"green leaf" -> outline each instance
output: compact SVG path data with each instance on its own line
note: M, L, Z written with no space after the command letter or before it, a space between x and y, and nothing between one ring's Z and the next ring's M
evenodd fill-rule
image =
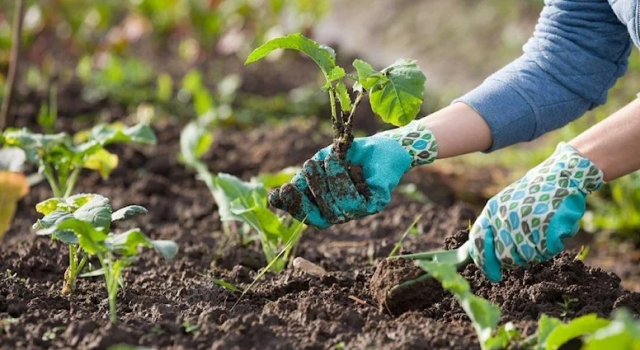
M370 101L372 110L386 122L398 126L402 126L407 124L415 118L419 112L424 98L424 84L426 80L424 75L420 70L415 61L403 59L397 61L392 65L381 71L388 80L383 82L379 82L370 89Z
M100 174L103 179L107 179L111 172L117 167L118 163L118 156L109 152L104 149L99 149L98 151L88 156L85 160L83 165L85 169L96 170Z
M258 175L257 180L262 183L267 190L274 188L279 187L291 181L293 177L299 169L298 167L288 167L283 169L276 173L262 173Z
M60 204L65 202L64 199L58 198L50 198L37 204L36 205L36 211L46 216L56 210Z
M556 328L561 325L562 325L562 321L556 318L550 317L543 313L538 321L538 325L537 338L538 349L544 349L543 347L550 333Z
M39 230L46 230L53 227L57 225L66 219L73 218L73 214L69 212L65 211L54 210L54 211L49 213L41 219L38 220L33 226L34 229ZM37 233L41 235L45 235L54 234L55 232L42 231Z
M82 193L80 193L66 198L66 202L74 206L74 210L84 205L90 201L90 200L96 196L96 194Z
M115 212L111 215L111 221L125 220L139 214L147 214L148 210L142 206L136 205L132 205L120 209Z
M358 75L358 82L364 89L369 90L381 79L386 80L382 74L374 69L370 64L360 59L356 59L352 64L356 70Z
M95 228L88 222L80 220L74 218L70 218L62 222L53 228L59 231L64 231L69 230L74 232L78 237L78 244L89 254L97 254L106 252L107 250L104 242L107 237L107 234Z
M626 309L615 310L613 320L609 325L598 330L591 336L587 338L583 346L582 350L599 350L604 349L635 350L640 349L640 322L634 319Z
M214 187L211 191L219 208L218 210L222 221L244 221L241 217L231 212L231 203L237 201L235 207L237 212L240 207L247 210L256 206L261 206L266 207L267 192L263 184L256 181L249 182L245 182L232 175L220 173L213 180ZM256 197L253 196L255 192L264 204L256 203Z
M213 277L212 278L213 282L217 284L223 288L226 289L230 290L234 292L242 292L242 290L241 290L232 284L221 279L220 279Z
M123 143L134 142L144 144L156 144L156 138L155 134L152 130L146 123L142 123L126 128L119 124L113 123L115 124L101 124L92 128L90 135L90 141L95 141L99 143L103 146L113 143Z
M345 71L342 67L336 66L329 73L326 79L330 81L328 82L331 82L342 79L345 75Z
M144 247L157 249L166 259L173 259L177 251L177 244L172 241L159 240L157 241L149 239L140 229L136 228L119 234L111 235L106 238L105 243L108 250L114 253L128 257L136 256L138 253L138 247L142 246Z
M422 260L418 260L416 263L442 284L443 288L454 294L467 315L472 321L481 344L484 344L489 341L493 330L498 324L501 314L500 309L488 301L473 294L470 290L469 283L461 276L457 273L456 269L453 265Z
M598 330L607 326L612 322L609 320L600 318L595 314L590 314L574 319L567 324L559 325L549 333L546 342L545 350L558 350L562 345L571 340L585 335L592 334Z
M37 164L41 157L41 154L46 154L59 146L70 144L70 140L67 134L63 133L47 135L33 133L27 129L23 128L18 130L14 129L7 129L3 134L3 141L5 145L22 149L25 153L27 161L33 164Z
M79 275L79 277L85 278L90 277L94 277L101 276L105 274L105 270L103 266L102 268L96 269L89 272L84 273Z
M112 209L108 199L99 195L94 195L89 201L77 209L73 214L75 218L89 223L96 228L102 228L106 231L108 231L110 227L111 221Z
M209 150L213 142L213 135L196 122L191 122L185 126L181 133L180 140L181 157L186 164L192 166Z
M278 49L291 49L300 51L308 55L320 68L327 79L330 80L329 75L336 65L335 60L335 51L308 38L299 33L295 33L282 37L273 39L268 41L264 44L254 50L246 59L245 64L249 64L262 59L272 52Z
M351 99L346 87L346 85L342 82L338 82L336 85L336 90L337 96L341 106L342 111L345 112L350 112L352 109Z

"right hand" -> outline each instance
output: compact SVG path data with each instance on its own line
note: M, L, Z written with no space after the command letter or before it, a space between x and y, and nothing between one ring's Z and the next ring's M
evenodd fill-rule
M403 175L413 166L431 163L437 156L437 144L430 130L418 122L414 122L406 126L369 137L355 139L344 160L339 159L330 146L321 150L311 159L307 161L294 177L290 183L272 191L269 195L269 201L272 206L288 212L296 219L321 229L327 228L334 224L340 223L374 214L385 208L391 200L391 193L399 183ZM363 184L353 180L348 169L349 167L361 166Z

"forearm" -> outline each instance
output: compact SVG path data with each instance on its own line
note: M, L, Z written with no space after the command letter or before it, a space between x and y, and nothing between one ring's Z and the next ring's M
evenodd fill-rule
M599 167L604 172L604 181L610 181L618 178L640 169L640 158L638 154L640 147L640 100L637 99L603 121L595 125L572 140L569 144Z
M487 150L492 144L491 130L485 120L469 106L463 103L455 103L423 118L419 121L430 129L438 143L438 159L447 158L470 153Z

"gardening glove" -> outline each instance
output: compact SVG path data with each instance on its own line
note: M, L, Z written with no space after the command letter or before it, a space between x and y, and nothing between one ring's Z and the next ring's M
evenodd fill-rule
M334 224L341 223L376 213L386 207L390 201L392 192L406 172L414 166L432 163L437 155L437 144L431 131L419 122L415 121L403 127L383 132L370 137L356 138L347 152L345 161L340 159L332 150L332 146L322 149L299 170L290 183L270 192L269 201L272 206L288 212L297 219L321 229L327 228ZM354 183L348 171L348 165L358 165L362 167L363 184Z
M564 249L562 239L575 235L579 228L579 222L585 212L586 206L585 201L586 195L598 189L604 184L602 171L588 159L579 154L574 148L561 142L552 156L542 163L528 172L524 177L512 184L490 199L471 229L470 236L470 255L475 263L492 282L500 282L502 268L508 269L525 266L548 260Z

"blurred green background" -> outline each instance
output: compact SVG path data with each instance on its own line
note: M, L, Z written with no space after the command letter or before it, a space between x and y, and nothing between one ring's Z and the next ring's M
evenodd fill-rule
M244 59L250 50L268 38L299 31L336 48L342 57L362 57L377 66L389 65L399 57L416 58L427 75L428 97L424 107L425 114L448 104L453 99L477 85L487 76L518 56L524 43L531 33L542 6L542 0L379 0L95 0L43 0L25 2L21 57L16 99L10 125L22 126L35 119L43 131L60 131L59 117L87 120L131 119L157 121L167 118L185 121L197 118L213 128L222 125L247 128L266 123L286 122L289 118L327 113L325 95L317 89L318 76L314 67L293 54L261 68L243 66ZM456 178L462 193L475 181L482 181L482 196L487 197L551 154L557 142L571 138L632 100L640 89L640 56L635 50L627 73L610 92L608 103L575 122L532 143L519 145L487 155L476 154L442 162L434 168ZM640 236L640 174L636 173L609 184L590 199L584 227L588 231L602 231L637 240ZM0 84L5 85L11 41L14 0L6 0L0 6ZM484 174L481 180L475 179L476 174Z

